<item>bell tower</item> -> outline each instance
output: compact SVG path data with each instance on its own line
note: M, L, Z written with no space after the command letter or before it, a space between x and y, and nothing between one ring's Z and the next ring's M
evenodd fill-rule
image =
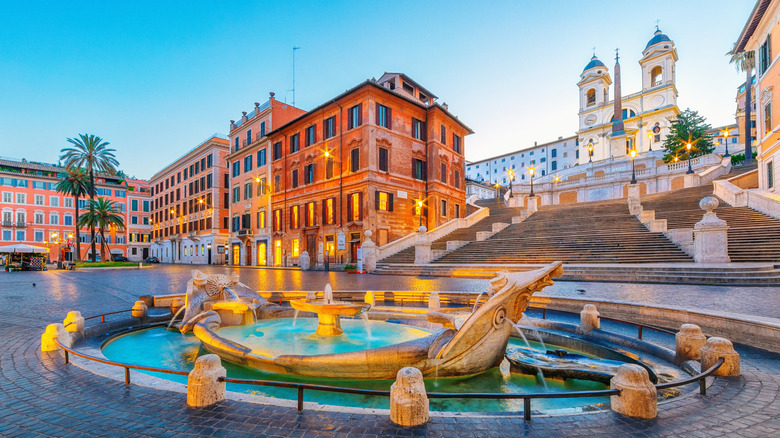
M593 108L599 107L608 101L608 91L611 81L609 70L604 63L600 61L595 54L593 56L581 74L581 79L577 84L579 88L580 104L580 114Z
M643 56L639 63L642 69L642 90L644 91L663 86L671 85L676 88L675 81L675 64L678 59L674 42L656 26L656 30L643 51Z

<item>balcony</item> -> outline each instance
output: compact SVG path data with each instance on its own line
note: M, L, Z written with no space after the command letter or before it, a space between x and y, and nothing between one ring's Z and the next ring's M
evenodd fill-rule
M251 237L253 234L251 229L240 229L239 231L238 229L237 235L240 237L244 236Z

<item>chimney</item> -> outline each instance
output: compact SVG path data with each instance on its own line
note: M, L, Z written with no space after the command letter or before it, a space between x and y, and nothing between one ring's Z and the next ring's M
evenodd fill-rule
M538 146L537 145L537 141L534 142L534 147Z
M275 97L275 93L273 92L269 92L270 97L269 100L275 100L274 95Z
M255 107L255 114L256 116L259 112L259 108L260 104L257 102L254 103Z
M231 130L232 130L236 128L235 121L236 120L230 120L230 124Z
M444 109L448 111L448 104L445 102L444 101L441 105Z
M247 112L246 111L242 111L242 122L246 122L248 120L247 116Z

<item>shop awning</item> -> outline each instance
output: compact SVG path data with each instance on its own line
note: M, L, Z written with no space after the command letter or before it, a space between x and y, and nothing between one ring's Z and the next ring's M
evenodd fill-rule
M12 245L0 246L0 253L48 253L49 249L41 247L33 246L25 244L16 244Z

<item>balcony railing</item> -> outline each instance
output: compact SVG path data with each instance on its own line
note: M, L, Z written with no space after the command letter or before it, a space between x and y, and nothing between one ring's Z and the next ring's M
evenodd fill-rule
M237 233L238 236L250 236L253 234L251 229L239 229Z

